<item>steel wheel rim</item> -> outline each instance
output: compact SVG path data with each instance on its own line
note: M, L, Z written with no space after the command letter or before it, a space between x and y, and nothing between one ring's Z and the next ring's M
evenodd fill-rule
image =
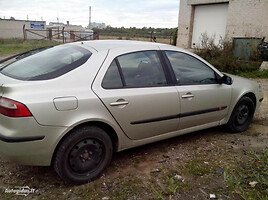
M95 139L91 139L87 138L82 140L75 145L74 145L69 154L68 159L71 170L79 174L83 174L95 171L99 166L103 160L105 155L105 151L102 142L99 141Z
M242 125L246 122L248 121L250 114L250 110L248 106L246 105L243 105L239 106L236 112L236 121L238 125Z

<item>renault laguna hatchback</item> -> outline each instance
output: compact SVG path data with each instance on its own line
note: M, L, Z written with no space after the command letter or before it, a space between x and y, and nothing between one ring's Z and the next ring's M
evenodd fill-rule
M32 54L21 54L11 63L4 65L0 68L0 151L3 156L13 162L25 165L53 166L55 170L64 181L76 184L82 184L98 178L110 163L113 153L134 147L203 129L220 125L227 125L232 132L242 132L246 130L251 122L255 111L260 106L263 96L260 85L247 79L222 73L201 58L194 54L173 46L155 43L130 41L88 41L61 45L49 48Z

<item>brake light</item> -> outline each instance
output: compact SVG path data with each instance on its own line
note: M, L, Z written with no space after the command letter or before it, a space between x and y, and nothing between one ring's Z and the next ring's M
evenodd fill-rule
M32 115L28 108L23 104L16 101L1 97L0 98L0 114L2 114L9 117L27 117L32 116Z

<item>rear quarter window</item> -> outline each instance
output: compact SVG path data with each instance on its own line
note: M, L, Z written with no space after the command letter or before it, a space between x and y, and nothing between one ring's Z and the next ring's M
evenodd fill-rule
M32 80L46 80L55 78L60 76L82 65L89 59L92 54L91 52L81 47L72 45L64 45L60 46L56 46L33 55L19 60L9 64L5 66L1 69L1 73L9 77L15 78L15 79L31 81Z

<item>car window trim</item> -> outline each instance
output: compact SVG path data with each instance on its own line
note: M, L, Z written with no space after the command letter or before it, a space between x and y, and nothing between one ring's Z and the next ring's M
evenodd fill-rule
M173 50L161 50L163 55L165 59L165 61L169 67L169 70L172 75L173 79L174 85L178 86L182 86L197 85L210 85L219 84L218 82L212 83L202 83L204 84L198 83L192 83L186 84L188 83L182 84L181 84L177 82L176 76L173 69L171 64L166 54L167 51L172 52L181 53L192 57L196 59L202 63L214 72L215 78L217 82L218 76L216 75L218 75L212 68L201 60L195 57L190 54L184 52Z
M161 65L165 75L167 81L167 85L172 86L174 86L174 82L173 80L172 73L170 73L170 67L172 66L169 66L165 59L165 56L164 56L162 51L161 50L157 50L157 53L160 60Z
M120 64L118 60L118 55L114 60L116 64L117 68L118 69L121 80L123 87L123 88L126 87L126 84L122 69Z
M160 55L161 53L161 57L162 61L166 64L164 64L166 69L166 73L170 74L169 75L170 80L170 84L174 86L175 85L177 84L176 77L171 64L166 54L165 55L165 50L159 50Z

